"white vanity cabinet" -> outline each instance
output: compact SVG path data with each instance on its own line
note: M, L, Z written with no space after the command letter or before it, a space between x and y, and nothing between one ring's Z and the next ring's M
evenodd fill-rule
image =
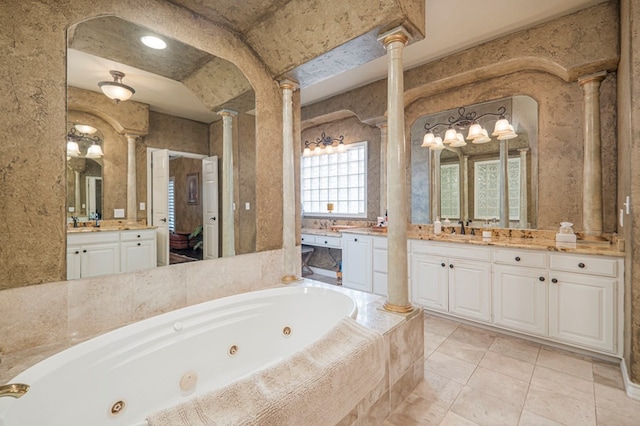
M548 278L546 253L528 250L494 249L494 260L492 285L493 301L493 321L496 325L537 335L544 336L547 332L547 288Z
M387 297L388 270L387 241L387 237L381 237L371 236L373 253L372 258L372 285L373 293Z
M615 352L619 337L616 332L620 328L621 320L618 309L621 313L621 302L618 298L622 284L622 260L614 258L568 254L549 254L549 336L556 339L610 352Z
M367 292L372 292L372 237L367 235L353 234L343 234L342 239L342 281L344 287Z
M155 229L145 229L143 230L133 230L121 231L120 237L121 243L121 272L132 272L138 270L152 268L156 266L156 252Z
M67 279L72 279L111 274L120 272L120 245L118 232L86 232L88 233L69 234L67 238Z
M411 277L412 299L416 303L429 308L471 319L489 322L491 317L490 284L491 266L490 262L491 254L490 249L483 247L470 247L421 241L411 241Z

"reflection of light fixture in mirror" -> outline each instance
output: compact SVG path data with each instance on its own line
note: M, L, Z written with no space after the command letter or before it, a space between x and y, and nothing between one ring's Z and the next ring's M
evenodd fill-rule
M506 107L499 107L496 112L490 112L479 115L474 111L466 113L464 106L458 109L458 117L452 116L448 118L448 122L435 124L425 123L424 127L427 132L424 137L422 147L427 147L433 150L440 150L446 148L442 143L450 145L452 147L461 147L466 145L464 136L455 129L469 129L466 140L471 140L475 145L492 141L486 129L480 124L480 120L486 117L498 117L492 136L497 136L497 140L505 140L512 139L518 136L515 132L513 127L505 117L506 113ZM447 126L444 138L438 146L436 143L436 128Z
M140 38L141 42L148 47L153 48L151 49L161 50L166 48L167 46L166 42L160 38L156 36L152 36L148 35L150 36L144 36Z
M305 147L303 152L303 156L308 157L308 156L317 155L338 153L342 153L346 152L346 147L343 141L345 136L341 135L337 138L333 138L325 134L325 132L322 132L320 137L314 142L309 141L305 141ZM334 143L337 142L337 146L334 150ZM315 147L312 151L311 146L315 145Z
M88 158L98 158L103 156L102 150L99 144L102 142L100 135L96 134L97 130L95 127L83 124L74 124L69 131L67 135L67 157L78 157L82 156L80 146L86 147L88 144L88 148L85 157Z
M122 79L125 75L124 73L115 70L111 70L110 73L115 81L102 81L98 83L98 85L104 94L111 99L115 100L117 104L118 102L128 100L136 91L131 87L122 83Z

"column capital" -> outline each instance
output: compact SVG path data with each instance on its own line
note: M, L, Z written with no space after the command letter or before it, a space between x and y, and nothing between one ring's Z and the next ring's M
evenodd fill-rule
M141 137L142 136L135 134L131 134L127 133L124 135L128 141L132 139L135 141Z
M238 112L235 111L230 109L222 109L218 111L215 113L224 117L227 116L229 116L234 117L238 115Z
M517 150L522 154L526 154L529 150L530 152L530 148L526 147L528 148L521 148Z
M402 26L398 26L378 36L377 40L381 43L386 47L390 44L394 42L402 42L406 46L410 38L410 34Z
M382 130L388 128L388 125L387 120L381 120L383 121L376 122L375 125L378 128Z
M299 89L299 85L296 81L289 79L284 79L279 81L280 88L284 90L284 89L288 89L294 91L298 89Z
M583 86L588 83L593 82L601 82L606 77L607 73L606 71L602 71L597 73L596 73L580 77L579 77L577 81L579 85Z

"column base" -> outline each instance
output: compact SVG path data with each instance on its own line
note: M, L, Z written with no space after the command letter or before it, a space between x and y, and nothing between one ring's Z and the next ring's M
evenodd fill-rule
M290 284L295 282L302 281L302 278L298 277L294 275L286 275L281 278L281 282L285 284Z
M383 308L387 311L398 313L406 313L410 312L414 310L414 308L411 304L403 305L398 305L387 302L383 305Z

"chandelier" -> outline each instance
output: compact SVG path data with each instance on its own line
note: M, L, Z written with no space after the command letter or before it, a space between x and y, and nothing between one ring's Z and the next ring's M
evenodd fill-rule
M467 112L464 107L458 108L458 116L450 116L446 122L433 124L425 123L424 127L427 133L424 135L422 147L427 147L431 150L437 151L442 150L448 145L451 147L462 147L467 145L465 138L461 131L468 128L468 133L466 139L475 144L480 144L489 142L493 139L489 138L488 132L481 123L486 118L497 118L493 131L491 135L497 137L498 140L505 140L512 139L518 136L515 132L513 127L506 118L506 108L502 106L494 112L489 112L478 115L475 111ZM444 137L438 136L438 128L443 131L446 127Z
M303 156L308 157L308 156L317 155L338 153L342 153L346 152L346 147L344 144L344 137L342 134L337 138L333 138L322 132L320 137L316 138L315 142L311 141L304 141L305 147L303 152ZM338 143L334 150L334 143ZM313 150L310 147L315 146Z
M103 93L108 97L116 101L116 103L128 100L136 91L131 87L122 83L122 80L125 74L116 70L111 70L110 73L114 80L112 81L102 81L98 83L98 85Z
M103 142L97 133L97 129L91 126L83 124L74 124L67 134L67 157L82 157L80 145L86 146L87 150L84 157L93 159L102 157L104 155L99 143Z

